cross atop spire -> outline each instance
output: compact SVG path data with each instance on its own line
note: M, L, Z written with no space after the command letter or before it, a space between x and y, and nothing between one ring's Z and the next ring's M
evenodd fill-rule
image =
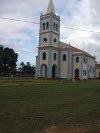
M55 14L54 3L53 5L53 0L50 0L47 11L47 14L51 13L51 12Z

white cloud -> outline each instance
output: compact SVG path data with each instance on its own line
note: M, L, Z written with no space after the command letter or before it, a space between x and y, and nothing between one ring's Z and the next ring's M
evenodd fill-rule
M96 32L99 31L100 27L100 13L99 15L100 10L99 5L100 5L100 1L98 0L94 1L90 0L73 0L71 1L67 1L71 4L68 4L69 7L67 8L65 12L68 12L68 15L64 13L63 13L61 17L62 17L62 23L63 27L65 26L70 27L77 28L75 29L90 30L90 31L93 30ZM67 42L67 41L72 43L75 46L79 48L84 49L88 52L93 55L97 55L97 61L100 61L100 51L99 53L100 47L100 34L93 33L89 32L77 31L66 29L61 29L61 37L63 41ZM90 49L91 46L91 51ZM70 7L71 5L71 9Z
M61 18L61 27L73 27L73 28L90 30L99 31L100 27L100 0L58 0L60 1L54 0L55 7L57 14L59 14ZM30 58L34 60L31 61L35 62L35 55L37 54L37 50L33 54L27 54L27 50L31 51L32 47L35 50L38 45L39 25L30 24L26 23L12 21L1 19L0 20L0 43L2 43L6 46L13 48L17 51L19 50L20 57L19 61L23 60L22 59L21 54L22 56L24 50L26 51L26 55L24 54L26 58L26 60ZM39 22L41 20L39 20L41 12L44 14L46 11L49 1L45 0L0 0L0 16L2 17L6 17L24 20L27 20L35 22ZM73 45L77 47L85 50L89 52L89 53L97 56L97 60L100 61L100 34L86 32L73 30L65 28L61 28L61 39L65 42L69 42Z

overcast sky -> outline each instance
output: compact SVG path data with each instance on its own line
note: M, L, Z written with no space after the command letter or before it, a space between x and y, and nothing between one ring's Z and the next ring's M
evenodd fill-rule
M100 62L100 33L96 33L100 31L100 0L54 0L54 4L57 16L58 15L60 15L61 21L61 33L60 40L70 44L87 52L88 52L94 56L96 56L98 62ZM7 20L2 19L0 18L0 44L12 48L17 52L19 56L18 60L19 64L21 61L26 62L28 61L32 63L30 64L35 64L35 57L37 54L37 48L39 44L39 25L37 24L32 24L26 23ZM26 20L35 22L39 23L40 20L39 20L41 12L45 15L48 6L49 0L0 0L0 17L3 17L17 19ZM72 27L78 29L93 31L95 31L94 33L81 31L73 30L62 27Z

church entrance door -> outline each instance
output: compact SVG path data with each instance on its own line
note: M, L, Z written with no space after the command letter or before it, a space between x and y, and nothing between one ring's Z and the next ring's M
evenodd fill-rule
M45 77L46 79L47 75L47 66L46 65L42 65L41 68L41 77Z
M78 80L79 80L79 69L76 69L75 72L75 79Z
M57 77L57 67L58 66L54 65L52 67L52 76L53 78Z

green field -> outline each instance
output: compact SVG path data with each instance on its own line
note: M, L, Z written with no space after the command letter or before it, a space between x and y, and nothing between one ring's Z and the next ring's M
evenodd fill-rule
M40 80L28 79L30 78L26 79L0 79L0 133L55 133L100 133L100 80L81 81L77 81L73 83L70 81L62 81Z

